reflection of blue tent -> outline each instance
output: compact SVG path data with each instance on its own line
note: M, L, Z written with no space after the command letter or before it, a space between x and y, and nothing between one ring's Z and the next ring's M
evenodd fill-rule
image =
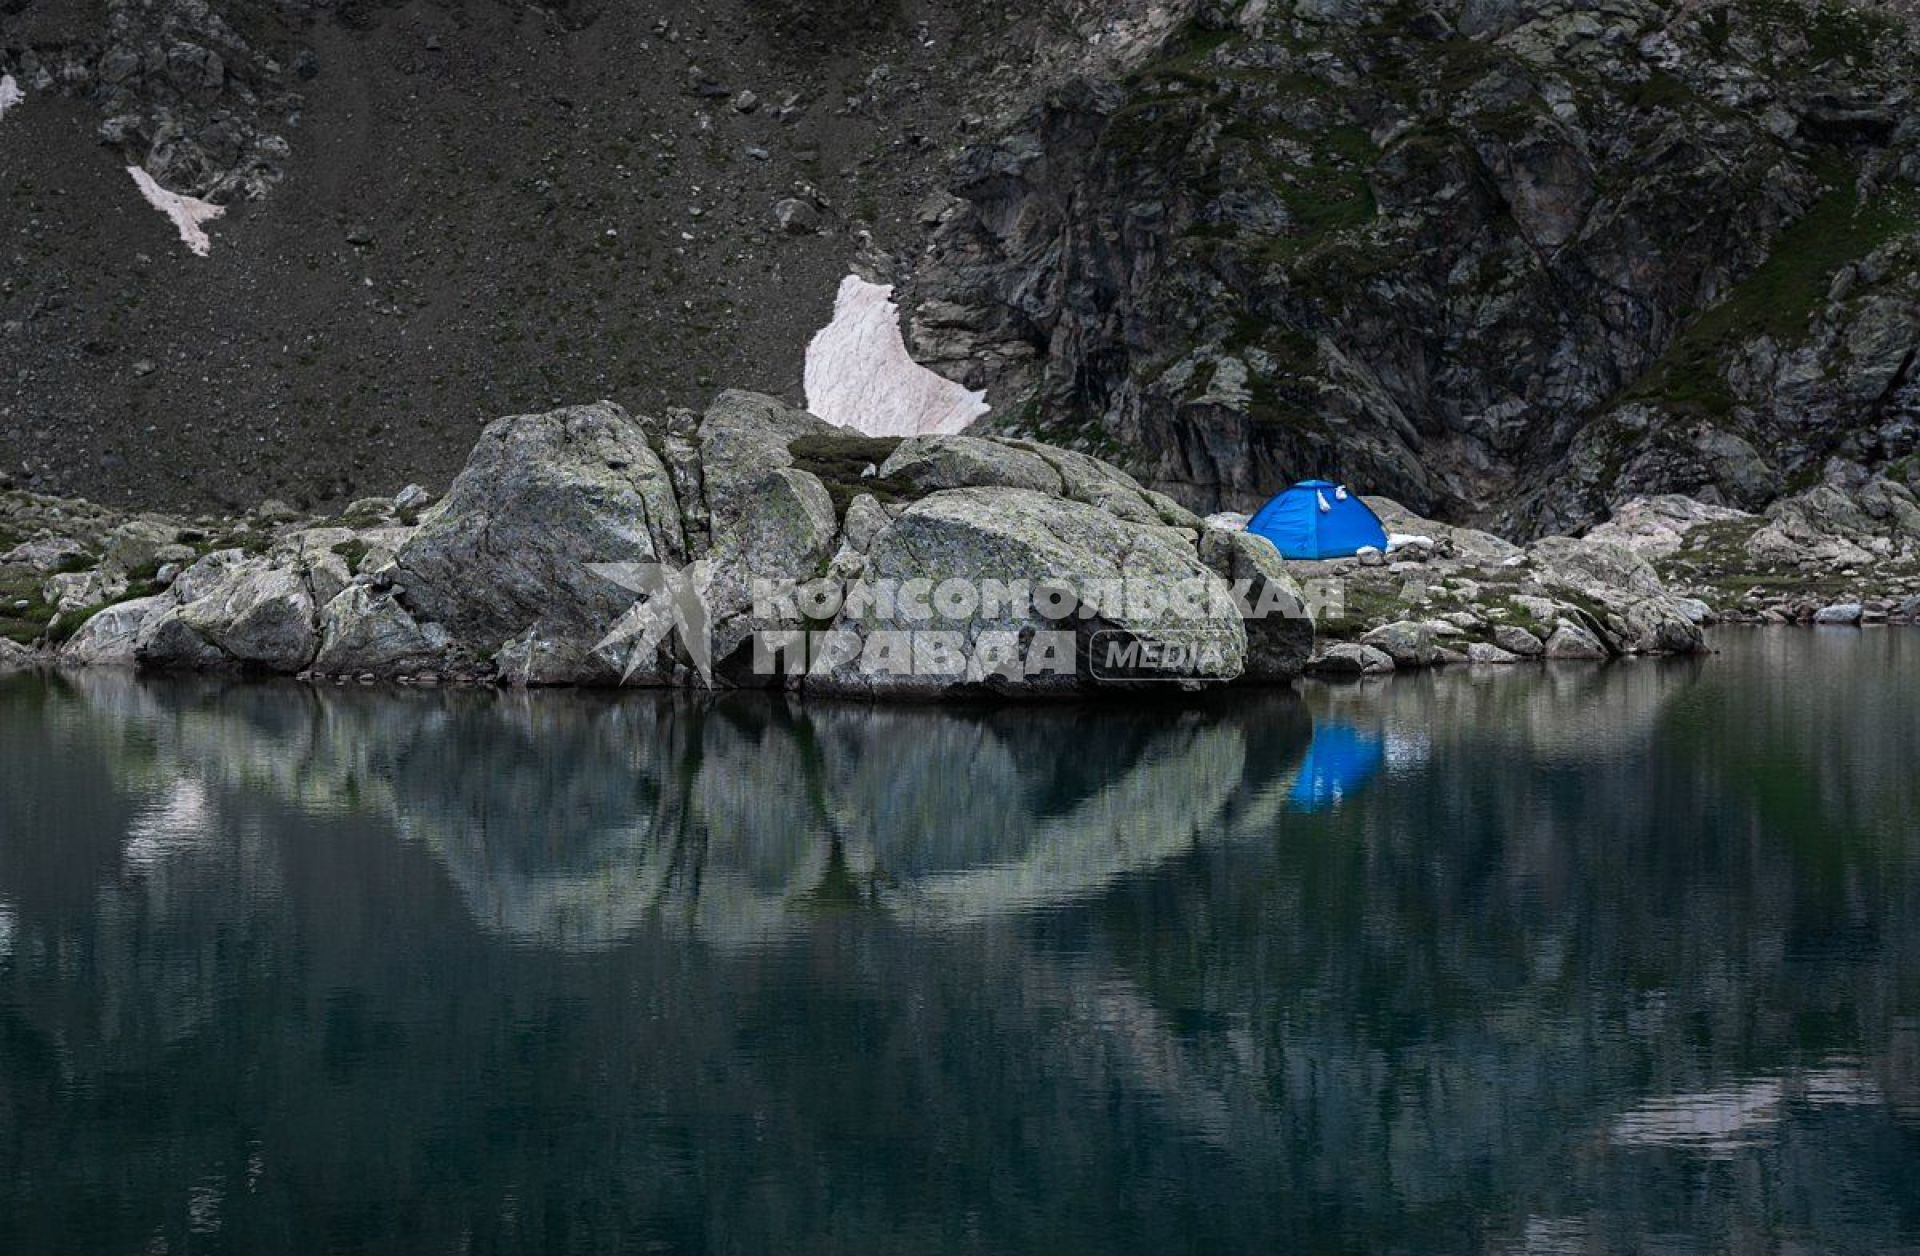
M1377 772L1384 758L1384 743L1381 738L1346 723L1317 723L1310 744L1302 760L1289 796L1289 806L1298 811L1315 811L1336 803L1360 788Z
M1286 559L1325 559L1351 556L1367 546L1384 551L1388 546L1388 536L1379 519L1365 503L1345 488L1324 480L1303 481L1272 499L1250 519L1246 531L1267 538Z

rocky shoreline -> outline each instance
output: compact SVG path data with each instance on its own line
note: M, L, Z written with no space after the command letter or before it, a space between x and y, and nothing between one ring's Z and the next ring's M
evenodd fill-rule
M1431 536L1432 548L1409 548L1387 559L1289 565L1296 573L1309 569L1346 585L1347 611L1322 622L1313 670L1374 673L1417 666L1692 652L1701 647L1698 629L1723 624L1861 625L1920 622L1920 502L1910 484L1836 459L1822 481L1755 514L1678 495L1630 498L1582 538L1548 537L1523 547L1482 531L1422 519L1383 497L1367 499L1393 532ZM1672 623L1676 614L1695 628L1691 634Z
M1101 673L1092 652L1104 637L1175 655L1200 637L1209 651L1182 687L1283 683L1305 672L1371 674L1409 668L1700 652L1704 625L1731 621L1867 623L1920 617L1920 508L1905 483L1845 471L1757 516L1676 497L1634 499L1588 536L1515 544L1486 532L1421 518L1385 498L1369 500L1401 542L1393 552L1331 562L1286 562L1231 514L1203 519L1097 458L1034 442L997 437L870 438L833 427L767 396L728 391L702 415L633 416L608 401L495 421L443 499L417 486L316 519L269 501L241 518L176 518L18 492L0 493L0 666L121 666L153 671L224 671L345 682L763 687L867 698L1070 696L1167 680L1169 676ZM767 589L914 587L997 580L1080 591L1153 581L1197 591L1199 611L1177 623L1116 597L1058 619L1024 604L937 604L932 618L850 597L799 609ZM952 665L873 669L875 645L931 631L956 651ZM1023 671L1017 661L1049 634L1067 641L1067 665ZM698 593L694 624L670 618L673 588ZM631 571L670 573L658 588L622 576ZM788 650L766 668L768 633Z

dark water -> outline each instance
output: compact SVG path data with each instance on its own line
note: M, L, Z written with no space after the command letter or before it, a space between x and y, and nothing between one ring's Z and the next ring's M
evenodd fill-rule
M1920 632L1729 635L1710 662L1440 675L1192 711L895 711L772 703L141 682L109 675L0 680L0 1250L8 1253L631 1252L1916 1252L1920 1234Z

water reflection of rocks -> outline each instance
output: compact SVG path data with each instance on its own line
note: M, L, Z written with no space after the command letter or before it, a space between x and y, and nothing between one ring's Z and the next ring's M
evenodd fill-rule
M764 698L453 691L401 694L194 682L156 685L103 671L61 681L107 737L140 750L118 761L123 787L145 799L124 843L128 867L156 873L169 852L186 855L224 827L212 813L235 791L265 792L312 814L376 816L435 854L483 929L514 941L567 948L604 948L651 924L727 947L764 942L826 910L867 909L894 920L939 927L1083 899L1211 838L1308 739L1309 717L1291 698L1243 701L1235 714L1162 708L1096 714L1046 708L967 712L794 703ZM1267 766L1250 774L1250 745Z
M1821 688L1774 684L1767 655L1752 661L1437 676L1208 711L963 713L639 698L155 686L91 675L45 695L40 771L110 770L74 781L112 848L83 851L99 901L0 843L0 899L26 1020L56 1028L70 1076L102 1076L168 1048L204 1065L237 985L259 1017L327 1026L316 1068L335 1089L265 1100L327 1111L357 1150L396 1118L488 1145L459 1077L491 1076L503 1047L475 1000L505 1000L517 1046L557 1077L530 1112L594 1112L579 1137L629 1121L609 1177L555 1182L535 1169L551 1149L512 1144L468 1169L523 1210L585 1210L617 1181L656 1183L625 1203L661 1232L762 1251L815 1222L824 1180L842 1240L895 1251L953 1246L943 1207L985 1208L985 1247L1018 1247L1051 1197L1105 1200L1106 1222L1072 1211L1049 1219L1059 1246L1092 1251L1124 1238L1166 1250L1272 1249L1278 1236L1335 1233L1367 1249L1627 1251L1657 1230L1676 1251L1712 1250L1754 1214L1776 1218L1756 1252L1808 1237L1882 1248L1917 1231L1915 1169L1834 1170L1920 1126L1920 850L1888 808L1920 746L1909 716L1846 671ZM667 1121L706 1145L750 1114L756 1138L809 1173L712 1167L698 1183L630 1123ZM1349 728L1380 748L1379 767L1322 806L1296 805L1315 728ZM85 955L117 992L112 1024L58 1001L55 956ZM1848 700L1876 729L1864 759L1809 747L1807 721ZM418 1175L430 1150L404 1143L373 1156L365 1177ZM152 1170L168 1183L199 1182L226 1153L209 1145ZM1177 1226L1138 1194L1148 1182L1196 1206ZM296 1168L270 1147L267 1182ZM443 1024L431 1049L405 1026Z

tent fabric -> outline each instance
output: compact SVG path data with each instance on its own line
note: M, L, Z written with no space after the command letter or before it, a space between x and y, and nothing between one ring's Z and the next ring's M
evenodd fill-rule
M1384 740L1345 722L1316 723L1311 742L1301 762L1288 798L1288 806L1295 811L1312 812L1335 806L1361 789L1381 767L1385 757Z
M1267 538L1286 559L1326 559L1352 556L1368 546L1385 552L1390 541L1380 520L1360 498L1343 487L1326 481L1312 480L1296 484L1271 500L1247 522L1247 531Z

